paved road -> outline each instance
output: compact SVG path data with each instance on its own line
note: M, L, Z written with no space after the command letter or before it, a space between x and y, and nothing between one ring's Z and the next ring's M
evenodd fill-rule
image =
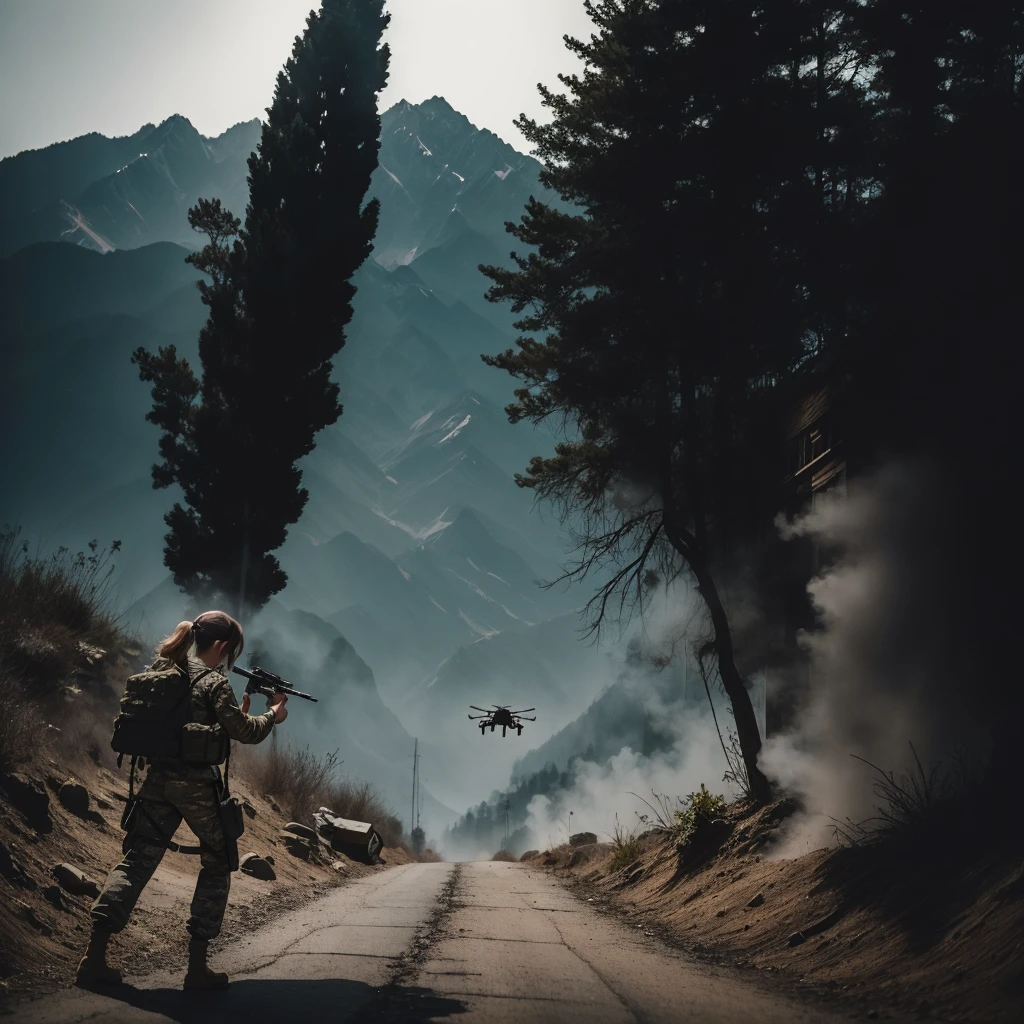
M231 1021L375 1021L543 1024L835 1024L849 1015L833 1015L786 1000L731 972L702 965L578 901L547 874L515 863L411 864L360 879L301 910L282 917L214 957L214 967L230 971L234 980L227 991L202 996L180 992L180 976L147 975L107 995L71 990L18 1006L15 1019L26 1024Z

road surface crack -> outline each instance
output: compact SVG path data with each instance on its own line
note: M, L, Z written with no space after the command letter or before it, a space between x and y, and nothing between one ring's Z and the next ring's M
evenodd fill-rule
M418 929L410 945L394 962L389 980L365 1009L363 1019L383 1022L392 1021L408 1024L453 1012L452 1000L435 995L432 991L410 984L428 958L432 947L445 936L451 917L461 906L462 865L455 864L439 893L435 907L430 916Z

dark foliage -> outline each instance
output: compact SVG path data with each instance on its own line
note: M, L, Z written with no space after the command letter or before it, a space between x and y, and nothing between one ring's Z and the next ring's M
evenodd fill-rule
M379 213L376 199L363 205L380 146L376 96L386 84L389 50L379 42L389 19L380 0L328 0L312 15L279 77L258 150L249 159L250 200L244 226L216 201L203 200L189 213L192 226L210 238L205 248L188 259L212 280L198 284L210 316L200 336L201 376L170 348L136 353L142 379L153 382L154 408L148 418L163 429L154 486L181 485L185 499L169 512L165 560L177 583L193 595L238 594L238 604L258 608L285 586L286 577L274 555L308 500L296 462L313 449L317 432L340 416L339 387L332 380L333 359L341 349L355 291L349 280L370 252Z

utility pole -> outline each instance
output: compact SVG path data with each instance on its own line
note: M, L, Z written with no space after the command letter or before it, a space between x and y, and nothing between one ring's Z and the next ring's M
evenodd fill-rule
M410 838L417 824L416 819L417 790L418 776L418 736L414 740L412 801L410 821Z
M421 799L420 792L420 781L418 767L420 756L418 752L418 736L414 741L413 768L413 781L410 822L410 842L413 852L418 855L423 849L425 842L425 837L420 824Z

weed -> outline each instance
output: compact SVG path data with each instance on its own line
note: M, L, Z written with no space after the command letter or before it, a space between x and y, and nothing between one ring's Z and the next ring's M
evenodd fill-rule
M636 828L631 830L622 825L616 815L614 828L611 840L614 853L612 864L612 870L617 871L631 863L636 859L640 851L640 842Z
M983 809L986 783L982 772L964 757L952 755L927 765L923 764L911 742L910 747L913 763L897 772L884 770L863 758L853 755L870 769L874 776L873 791L881 802L875 807L876 815L863 821L833 819L833 834L841 845L869 845L887 841L904 841L948 844L952 833L950 822L958 822L961 831L970 831L971 818L984 818L988 812Z

